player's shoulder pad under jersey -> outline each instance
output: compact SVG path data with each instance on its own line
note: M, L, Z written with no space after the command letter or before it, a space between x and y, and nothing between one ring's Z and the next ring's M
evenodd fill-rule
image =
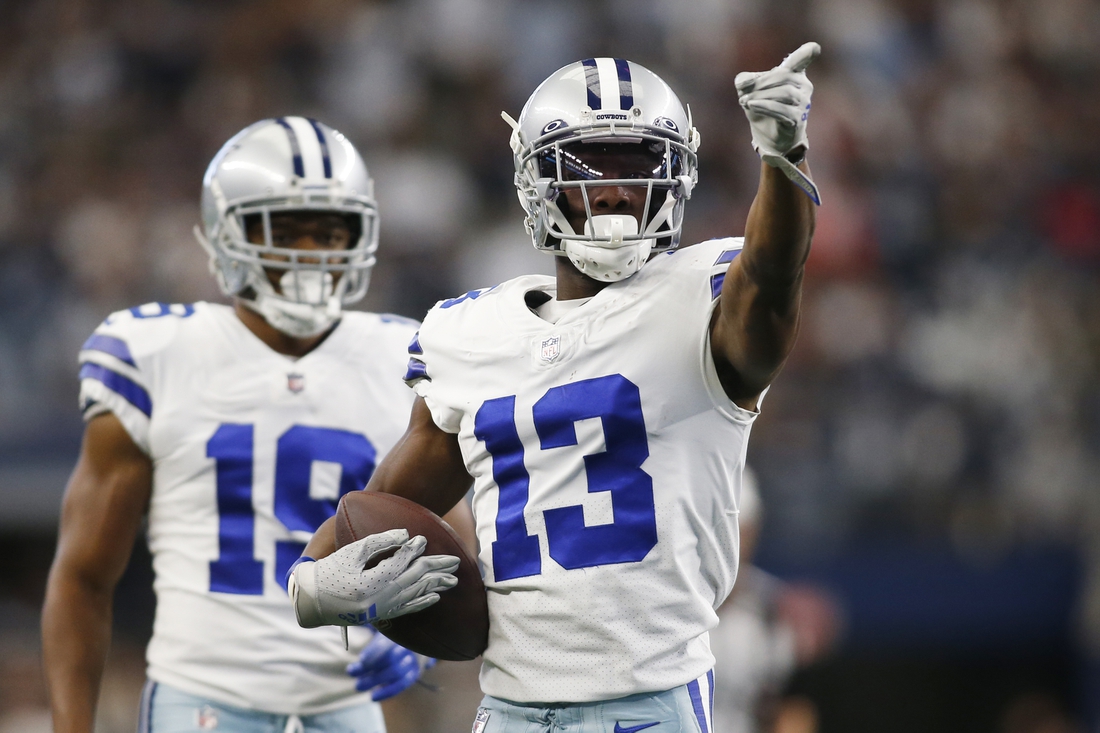
M182 324L193 317L205 304L177 304L149 303L113 313L101 323L83 344L78 356L81 391L81 409L87 419L107 409L117 413L131 414L138 421L151 418L154 406L150 381L151 362L175 340Z
M412 388L420 382L431 382L430 364L433 358L441 358L461 345L464 338L472 335L471 328L477 329L479 323L488 324L489 320L484 318L485 309L494 307L493 301L506 291L529 278L519 278L502 284L469 291L461 295L439 301L428 313L416 334L412 338L408 346L409 360L404 380Z
M344 311L339 329L347 329L350 333L343 335L351 337L340 339L341 348L345 350L343 357L356 361L360 360L376 364L382 361L386 372L401 375L401 369L404 364L407 344L420 327L419 321L394 314L379 314L361 311Z
M744 245L744 240L741 236L737 238L725 238L708 240L681 250L681 254L687 255L691 265L696 268L705 269L709 272L709 284L711 299L719 297L730 264L740 255Z

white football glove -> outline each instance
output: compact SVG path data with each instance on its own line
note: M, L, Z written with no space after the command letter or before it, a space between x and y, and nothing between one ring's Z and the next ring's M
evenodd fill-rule
M764 162L781 170L793 183L806 192L815 203L821 205L817 187L809 177L797 168L808 149L806 129L813 88L804 71L820 53L820 45L809 41L787 56L777 67L765 72L741 72L734 78L739 102L746 112L751 128L753 145Z
M369 536L349 544L321 560L301 562L292 570L287 586L301 627L312 628L324 625L359 625L423 610L439 600L439 592L455 586L458 578L453 574L460 562L458 557L447 555L421 556L428 541L421 535L410 539L407 530L398 529ZM368 569L363 566L375 555L399 547L393 556Z

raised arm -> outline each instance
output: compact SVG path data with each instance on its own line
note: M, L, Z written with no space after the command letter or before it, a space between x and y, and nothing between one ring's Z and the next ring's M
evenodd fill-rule
M749 118L754 145L762 159L759 187L747 219L744 250L729 266L710 328L712 354L726 394L744 409L755 409L759 396L777 374L793 346L799 323L802 278L814 227L818 192L803 158L808 147L805 129L813 90L804 70L820 51L816 44L806 44L769 72L737 75L739 98Z
M79 459L68 484L63 502L58 546L49 577L42 617L42 633L45 672L50 695L54 729L58 733L92 733L101 678L110 642L113 592L127 564L148 505L152 484L152 462L134 443L118 419L109 413L93 418L87 426Z

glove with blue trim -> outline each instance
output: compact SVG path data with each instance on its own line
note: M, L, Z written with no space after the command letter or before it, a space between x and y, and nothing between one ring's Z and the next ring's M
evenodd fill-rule
M422 536L409 537L407 530L398 529L369 536L344 546L328 556L316 561L303 557L292 568L288 576L288 588L299 624L306 629L325 625L361 625L423 610L439 600L439 593L457 584L456 572L460 562L458 557L447 555L422 556L428 541ZM370 568L364 567L373 557L395 550L394 554Z
M809 147L806 129L813 90L813 86L804 71L822 51L817 43L809 42L788 55L777 67L765 72L740 72L735 79L738 99L749 120L754 148L765 163L780 170L820 206L820 195L812 179L797 168Z
M417 682L422 672L434 666L436 662L435 658L424 657L402 647L377 632L361 653L358 661L347 666L347 674L356 678L356 689L360 691L371 691L372 701L381 701L397 695Z

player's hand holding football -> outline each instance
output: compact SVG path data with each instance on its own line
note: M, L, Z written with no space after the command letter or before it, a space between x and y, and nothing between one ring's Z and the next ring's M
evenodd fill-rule
M775 68L762 72L741 72L734 78L739 102L745 111L751 127L753 145L764 162L779 169L793 182L805 191L817 204L821 203L817 188L808 176L797 168L809 147L806 130L813 88L804 71L821 52L818 43L808 42L789 55Z
M407 530L398 529L369 536L346 545L321 560L298 562L287 580L299 624L306 628L328 625L359 625L423 610L439 600L439 592L455 586L458 578L453 574L459 565L459 558L451 555L422 556L427 542L423 536L409 537ZM375 556L396 549L394 555L367 569L366 564Z
M356 679L356 688L360 691L371 691L372 701L381 701L397 695L415 683L423 671L435 665L435 659L417 654L376 633L360 654L359 660L347 666L347 673Z

